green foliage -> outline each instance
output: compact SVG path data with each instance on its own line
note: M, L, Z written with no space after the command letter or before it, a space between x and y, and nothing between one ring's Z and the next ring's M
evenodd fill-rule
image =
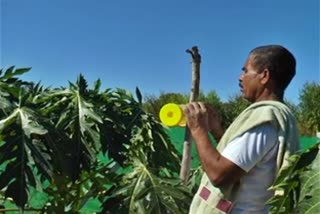
M292 112L296 119L297 118L299 117L299 106L294 103L291 101L287 99L285 99L284 102L289 108Z
M191 195L187 188L181 184L180 179L171 174L168 170L164 169L160 171L150 167L146 161L142 159L133 159L130 172L126 173L118 183L108 192L108 196L104 204L105 208L103 212L117 213L125 212L127 208L129 213L186 213L191 200Z
M311 83L306 83L300 93L300 102L299 106L300 110L299 122L301 131L309 135L315 135L316 131L320 131L320 109L319 105L320 97L320 84L313 82Z
M221 100L216 92L212 90L213 91L209 91L206 95L201 92L200 93L198 101L204 102L210 104L215 107L218 112L223 112L223 108L224 108L223 104Z
M270 213L274 214L287 213L318 213L320 209L319 195L320 191L319 184L320 179L319 144L303 152L298 153L291 156L288 158L289 163L279 174L276 180L271 189L276 191L276 195L267 202L271 205Z
M227 128L232 122L245 108L249 106L249 102L243 99L240 95L236 95L229 98L228 102L222 102L221 100L215 91L210 91L206 94L200 92L198 100L202 102L208 103L215 107L217 111L221 113L222 120L223 124L222 124L224 128ZM166 93L162 92L159 97L152 95L146 96L144 104L144 109L148 112L152 114L159 120L159 113L162 106L168 103L175 103L180 104L189 102L188 95L184 94L174 93Z
M4 104L0 106L1 110L0 115L0 164L5 168L0 176L0 189L5 188L5 197L13 198L18 206L23 208L28 199L28 185L39 188L36 176L33 172L34 165L48 180L53 172L52 166L49 162L50 158L48 148L46 145L38 143L36 136L42 135L46 135L47 131L44 127L45 119L32 109L33 105L31 98L30 93L34 88L32 84L27 84L14 78L15 75L23 73L28 69L20 69L16 70L12 67L5 71L4 75L0 77L1 81L0 87L1 95L1 99Z
M146 205L150 202L147 197L151 196L160 200L159 204L155 206L151 204L145 207L146 212L161 212L165 209L176 209L181 210L181 204L185 204L190 198L187 190L181 187L174 172L178 171L179 165L179 158L175 149L169 140L162 126L152 115L145 112L142 108L142 99L141 92L137 88L136 93L138 101L129 93L122 89L100 91L101 81L97 80L91 89L81 74L75 83L69 83L69 87L51 88L43 89L40 85L20 80L15 76L29 71L26 69L16 69L12 67L0 72L0 84L0 200L12 201L22 210L36 209L51 213L73 213L85 210L84 206L92 203L101 208L96 210L109 209L108 204L110 197L117 189L126 187L135 176L139 179L152 180L154 185L145 191L145 197L140 196L119 194L112 196L112 200L121 200L124 196L131 197L135 204ZM121 209L128 211L134 204L124 203ZM98 154L103 157L104 161L97 159ZM43 197L42 202L34 197ZM149 169L144 171L138 169ZM183 195L186 197L176 197Z
M159 120L159 113L162 106L168 103L184 104L189 102L189 95L185 94L177 93L169 93L161 92L159 96L151 95L145 97L145 100L143 106L145 110L155 116L156 119ZM223 104L219 97L215 91L210 91L206 94L200 91L199 95L198 100L202 102L208 103L215 107L219 112L223 112L223 108L224 108Z
M144 105L143 106L145 110L155 116L156 119L159 120L159 113L162 106L168 103L184 104L188 102L189 100L188 95L184 94L176 93L169 93L161 92L159 96L150 95L146 96L145 97Z
M222 118L223 123L223 127L227 128L233 121L245 108L249 106L250 103L244 99L243 99L241 95L237 94L235 95L230 97L227 102L223 103Z
M320 156L318 151L318 154L316 158L313 162L312 165L308 167L308 171L305 171L307 172L301 174L301 180L302 184L301 189L299 201L297 206L296 207L296 213L306 214L307 213L319 213L320 211Z

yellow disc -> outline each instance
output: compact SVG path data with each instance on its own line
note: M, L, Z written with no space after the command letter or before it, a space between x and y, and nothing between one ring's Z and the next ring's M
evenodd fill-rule
M171 126L184 125L179 123L183 123L183 119L184 117L183 112L179 105L172 103L168 103L161 108L159 115L160 119L162 123L168 126Z
M183 127L186 126L186 118L183 113L182 118L179 123L178 125Z

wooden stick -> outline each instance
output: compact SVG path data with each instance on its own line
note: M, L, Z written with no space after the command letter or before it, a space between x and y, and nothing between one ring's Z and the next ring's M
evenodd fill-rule
M199 95L200 75L200 69L201 57L198 51L198 50L197 46L195 46L190 49L187 49L186 52L191 54L192 58L192 82L190 95L189 102L193 102L197 100ZM182 159L180 173L180 177L184 184L187 184L189 176L191 165L191 146L192 138L189 130L187 126L186 125L186 130L184 140L183 154Z

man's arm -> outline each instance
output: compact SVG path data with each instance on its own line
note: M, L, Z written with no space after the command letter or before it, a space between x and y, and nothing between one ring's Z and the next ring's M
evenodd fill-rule
M215 129L210 129L210 131L218 144L219 142L222 137L224 133L224 130L222 129L217 129L219 130Z
M215 139L218 144L223 135L225 131L224 130L222 126L221 117L217 110L212 107L211 105L205 104L206 110L207 108L208 116L208 123L209 131L211 132Z
M238 166L226 158L221 155L212 145L209 138L207 133L199 131L193 133L193 137L195 141L198 154L199 158L204 170L206 173L209 179L213 184L215 186L219 187L234 183L239 180L241 176L247 173Z

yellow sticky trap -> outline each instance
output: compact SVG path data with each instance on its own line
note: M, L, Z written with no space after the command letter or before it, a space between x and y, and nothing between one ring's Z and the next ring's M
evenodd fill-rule
M184 116L183 112L180 106L176 104L172 103L167 103L169 104L164 105L160 110L159 116L162 123L168 126L185 126L186 124L186 120Z

